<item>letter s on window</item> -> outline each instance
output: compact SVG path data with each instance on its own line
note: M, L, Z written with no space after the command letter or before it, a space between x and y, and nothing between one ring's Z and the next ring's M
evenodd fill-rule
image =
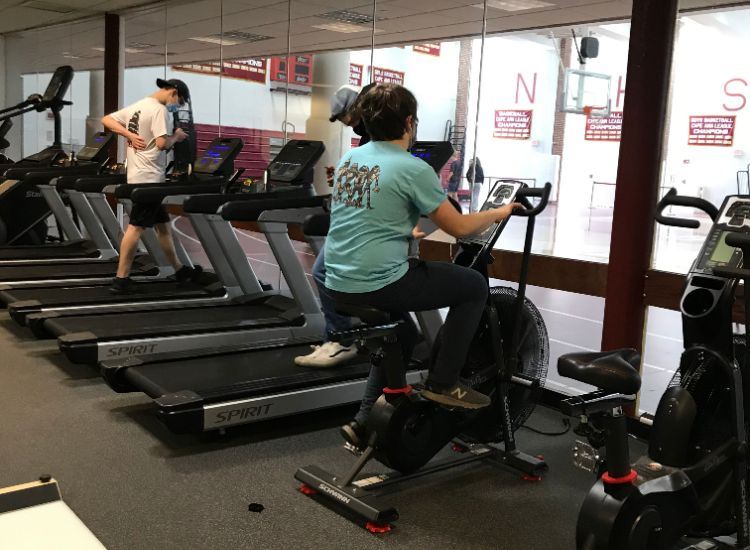
M749 83L745 80L740 78L735 78L728 81L724 84L724 93L729 97L739 98L738 104L731 106L726 103L723 104L724 109L731 112L743 110L747 104L747 99L744 93L739 93L730 91L730 85L737 83L743 85L746 89Z

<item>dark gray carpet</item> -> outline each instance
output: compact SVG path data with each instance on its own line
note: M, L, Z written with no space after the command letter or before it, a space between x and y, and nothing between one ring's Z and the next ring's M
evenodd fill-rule
M297 492L293 472L300 466L315 463L339 472L351 465L352 456L342 450L335 427L348 418L353 409L327 411L237 430L225 436L173 436L151 415L150 400L141 394L116 395L88 368L69 365L57 352L54 342L36 342L1 312L0 321L0 487L32 480L46 472L58 478L66 502L109 549L276 548L350 548L469 549L572 549L576 511L592 479L569 464L569 449L573 436L545 437L523 430L519 432L520 447L531 454L544 454L552 469L542 482L523 482L517 473L485 465L469 467L424 480L389 498L402 514L396 530L384 537L372 535ZM539 409L528 424L556 432L560 427L559 413ZM249 503L261 503L265 508L260 514L248 511Z

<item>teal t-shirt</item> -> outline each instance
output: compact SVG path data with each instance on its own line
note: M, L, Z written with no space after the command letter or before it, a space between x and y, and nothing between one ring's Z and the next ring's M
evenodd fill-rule
M421 214L429 214L436 210L446 197L435 172L426 162L413 156L398 145L379 141L353 149L342 158L336 170L332 196L331 221L325 247L326 287L339 292L360 293L375 291L401 278L408 271L408 240Z

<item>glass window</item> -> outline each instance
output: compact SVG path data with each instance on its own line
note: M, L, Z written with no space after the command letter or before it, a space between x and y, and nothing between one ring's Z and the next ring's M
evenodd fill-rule
M682 195L701 197L720 207L727 195L750 193L747 174L750 160L747 144L749 139L747 102L750 91L746 68L740 55L711 56L704 46L709 43L719 51L743 51L748 45L746 25L750 18L750 9L683 15L679 18L679 34L675 46L671 106L668 122L666 153L660 193L674 187ZM661 270L686 273L697 254L710 227L710 220L703 213L689 209L675 209L674 214L699 219L703 222L700 228L693 230L656 226L655 235L654 267Z
M472 203L474 208L480 206L494 181L501 178L519 179L536 188L549 182L553 185L550 205L538 221L533 252L575 259L603 262L608 260L627 61L629 26L625 24L610 24L589 27L488 37L485 41L483 71L474 63L472 67L472 93L479 97L479 110L471 112L468 138L471 148L476 134L476 152L482 172L477 174ZM568 97L581 97L578 114L561 111L562 97L566 89L566 70L570 68L606 77L600 78L571 79ZM512 221L498 247L520 251L523 245L524 227L522 220ZM581 35L599 40L599 56L580 64L572 37L574 31L580 46ZM607 110L607 98L612 104Z

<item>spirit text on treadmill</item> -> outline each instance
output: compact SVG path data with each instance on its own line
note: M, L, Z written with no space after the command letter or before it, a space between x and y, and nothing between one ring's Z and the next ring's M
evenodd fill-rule
M116 357L140 355L154 353L157 344L140 344L138 345L121 346L110 348L107 352L107 357Z
M221 412L216 415L217 420L216 420L215 424L227 422L229 423L251 417L259 417L268 415L271 407L273 403L268 403L270 404L234 409L230 411Z

